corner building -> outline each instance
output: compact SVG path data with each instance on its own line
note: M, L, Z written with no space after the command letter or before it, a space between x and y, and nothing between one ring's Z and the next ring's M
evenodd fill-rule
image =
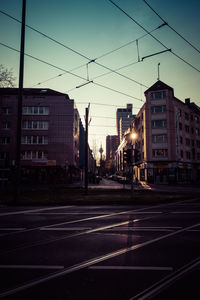
M80 119L78 111L75 106L73 100L69 99L68 95L49 89L25 89L23 91L22 121L21 148L21 162L22 166L61 166L65 167L72 166L78 169L79 165L79 123ZM0 88L0 167L9 167L15 164L16 146L17 107L18 99L18 89L14 88Z
M158 183L162 184L169 183L187 183L200 181L200 109L195 103L191 103L189 98L182 102L174 96L173 88L158 80L155 84L145 91L146 102L141 109L132 123L133 130L137 133L137 139L135 142L135 147L139 152L139 157L138 161L134 163L134 177L141 181L145 181L149 183Z

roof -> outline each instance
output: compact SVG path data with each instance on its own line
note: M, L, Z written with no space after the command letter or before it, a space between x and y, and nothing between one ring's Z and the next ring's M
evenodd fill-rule
M166 89L170 90L169 89L173 91L173 88L169 86L163 82L159 80L154 84L150 87L150 88L145 91L145 93L149 92L150 91L157 91Z
M69 96L68 95L51 89L37 88L24 88L23 91L24 95L49 95L56 96L54 95L61 96L67 96L68 100L69 98ZM0 95L17 95L18 93L18 88L0 88Z

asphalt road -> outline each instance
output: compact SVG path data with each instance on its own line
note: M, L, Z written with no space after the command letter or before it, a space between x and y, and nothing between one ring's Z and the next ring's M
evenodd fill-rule
M199 283L200 267L200 201L196 199L177 203L152 206L88 206L30 207L11 207L1 206L0 211L0 298L13 299L54 299L58 300L67 299L97 300L118 299L122 300L131 299L200 299ZM178 297L174 297L175 293L179 293Z

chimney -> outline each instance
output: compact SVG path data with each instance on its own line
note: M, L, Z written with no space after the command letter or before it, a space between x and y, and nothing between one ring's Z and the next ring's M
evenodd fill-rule
M187 105L190 104L190 98L186 98L185 101L186 106Z

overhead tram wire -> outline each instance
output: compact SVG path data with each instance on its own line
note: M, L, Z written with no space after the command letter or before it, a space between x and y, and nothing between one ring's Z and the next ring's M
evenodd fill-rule
M108 69L113 72L120 76L130 80L136 83L136 84L143 85L142 83L139 83L133 79L115 71L103 65L96 62L96 60L99 58L93 59L92 59L83 54L78 51L75 50L70 47L69 47L53 38L38 30L34 28L33 27L26 24L26 27L32 30L46 38L63 47L69 50L85 59L89 61L89 63L92 62L104 68ZM0 9L0 13L1 13L14 20L19 23L21 23L21 21L13 17L7 13L1 10ZM58 75L57 77L59 77Z
M200 50L196 47L189 41L178 32L171 26L170 27L169 23L164 20L156 10L152 7L151 8L150 4L145 0L142 1L157 15L164 23L166 23L166 25L180 37L194 49L199 53L200 53Z
M141 28L146 32L155 40L166 49L168 49L168 47L157 38L151 33L142 25L132 17L125 11L113 1L111 0L107 0L111 3L123 13L129 18L137 25ZM172 54L178 58L183 62L188 65L195 70L199 72L200 72L200 70L198 69L194 66L181 57L173 51L171 51Z
M138 100L143 102L143 100L127 94L114 89L95 82L92 82L87 79L83 77L66 70L62 68L56 66L52 64L40 59L33 56L25 53L24 55L38 61L43 63L47 65L57 69L63 71L80 79L84 80L89 83L92 83L103 88L108 89L115 92L130 98ZM1 45L5 47L9 48L9 49L19 53L20 51L12 47L0 42L0 46Z

